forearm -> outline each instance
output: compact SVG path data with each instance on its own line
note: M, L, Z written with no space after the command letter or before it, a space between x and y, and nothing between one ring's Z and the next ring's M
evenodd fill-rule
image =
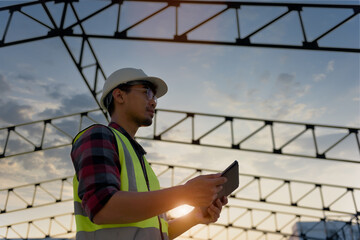
M177 206L184 204L184 194L183 185L156 191L146 192L127 192L119 191L113 195L103 208L96 214L93 220L96 224L128 223L140 221L164 213Z
M177 218L173 220L169 221L169 230L168 228L169 234L169 239L174 239L182 234L187 231L194 226L200 223L197 219L194 211L193 211L188 214L184 216Z

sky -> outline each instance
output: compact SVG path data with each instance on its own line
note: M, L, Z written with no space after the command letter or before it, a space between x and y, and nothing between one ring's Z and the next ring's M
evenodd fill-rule
M121 40L91 39L91 43L104 71L107 76L119 68L126 67L142 68L148 75L164 78L169 88L168 94L158 100L158 108L233 116L342 126L360 128L360 99L359 54L339 52L222 46L217 45L184 44ZM97 106L60 39L52 38L45 40L0 48L0 127L3 127L95 109ZM139 140L148 153L148 161L206 168L218 171L224 169L235 159L239 160L241 173L359 187L358 176L360 168L357 164L340 163L313 159L297 158L176 144ZM74 173L69 155L70 146L57 149L0 159L0 189L68 176ZM254 42L301 44L302 38L296 16L294 13L250 39ZM352 11L303 9L302 15L309 39L314 39L336 23L350 15ZM232 11L188 34L189 39L225 40L236 38ZM242 38L266 22L285 11L281 8L259 8L243 7L239 12ZM159 36L166 37L174 35L173 10L169 9L159 16L129 31L130 36ZM322 46L359 47L359 15L318 42ZM178 33L182 33L206 17L218 12L220 7L183 6L179 12L180 20ZM32 36L43 32L47 29L19 15L15 15L13 25L9 28L8 41L24 36ZM120 29L124 28L158 9L160 5L127 3L124 7ZM107 13L84 22L86 33L109 34L114 28L114 15L117 9L110 9ZM79 13L81 18L104 4L100 2L89 2ZM75 53L79 52L80 40L66 36L66 41ZM350 151L350 145L338 151L359 161L359 155ZM32 7L24 10L45 20L40 9ZM8 13L0 12L0 37L4 30L4 21ZM169 115L161 119L163 126L169 126L175 117ZM199 133L212 122L199 119ZM216 136L218 142L226 141L225 130ZM324 142L330 141L335 136L325 132L322 137ZM56 11L59 5L48 5L54 15L59 15ZM260 137L251 143L260 146L265 144ZM139 130L139 135L151 132L151 128ZM175 138L184 134L181 129L172 134ZM306 144L299 144L299 151L306 151ZM84 63L92 63L91 55L86 56ZM1 1L0 6L6 6L9 1ZM4 141L5 132L1 132L0 139ZM91 76L93 70L89 69L85 73ZM49 139L54 142L60 139ZM249 123L249 128L255 127Z

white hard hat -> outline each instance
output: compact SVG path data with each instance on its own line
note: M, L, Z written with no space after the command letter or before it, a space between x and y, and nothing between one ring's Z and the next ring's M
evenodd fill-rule
M156 88L156 97L159 98L164 95L165 95L168 89L166 84L163 80L159 78L146 75L143 70L139 69L131 68L122 68L112 73L106 80L103 87L103 90L100 102L101 107L105 110L107 109L104 103L104 100L109 93L120 84L125 84L133 81L137 81L141 80L143 81L147 81L153 84Z

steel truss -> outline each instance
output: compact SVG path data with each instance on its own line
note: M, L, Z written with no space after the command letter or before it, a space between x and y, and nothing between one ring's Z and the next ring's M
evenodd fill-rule
M153 132L149 134L144 134L137 136L138 139L155 140L173 143L190 144L202 146L281 155L286 156L319 159L348 163L360 164L360 155L359 128L344 127L336 126L271 120L220 115L157 109L153 126ZM101 122L99 118L100 109L60 117L0 128L0 158L11 157L70 145L75 134L85 126ZM296 146L301 139L307 139L307 149L313 149L307 153L298 153L290 147ZM352 157L347 159L332 157L333 149L346 151ZM335 134L336 138L330 142L323 144L321 136ZM258 138L268 143L262 145L254 146L248 143ZM224 130L228 140L221 141L219 130ZM187 136L179 137L178 129ZM38 134L37 138L32 131L37 128ZM58 141L48 141L57 137ZM354 146L350 149L342 149L349 146ZM207 127L200 132L199 128ZM175 117L171 122L170 117ZM212 120L216 123L209 124ZM102 118L104 124L106 119ZM322 144L322 150L319 149Z
M86 16L80 18L80 4L76 1L42 0L9 6L0 8L0 17L5 17L5 24L0 22L0 48L52 38L60 39L96 102L100 93L99 80L107 78L90 41L95 38L217 45L352 52L360 52L359 48L332 46L322 46L321 40L331 38L333 32L357 17L360 11L359 5L237 2L158 0L104 1L104 5ZM137 138L145 139L262 153L268 153L285 156L310 158L357 164L360 160L359 128L288 122L259 119L165 110L157 110L153 133L141 135ZM292 236L291 225L300 221L314 221L313 229L320 224L325 225L335 219L343 221L344 225L338 229L338 233L355 225L359 230L359 189L348 187L247 175L240 175L242 185L231 198L231 203L224 212L225 219L217 224L196 228L181 239L224 239L224 233L229 240L230 232L238 232L235 238L248 239L287 239ZM69 146L75 133L91 123L106 122L106 115L102 110L95 110L44 120L0 128L0 159L61 147ZM70 178L66 178L0 190L0 203L1 217L36 208L54 207L72 200ZM75 231L73 212L14 224L0 226L0 238L17 237L25 239L32 237L34 230L43 237L71 234ZM255 42L254 38L291 14L295 15L299 24L302 38L297 45ZM330 9L348 10L348 15L312 39L309 36L309 29L303 20L305 10ZM284 9L283 13L246 35L240 29L240 17L245 7L267 7ZM202 30L206 24L222 18L226 14L233 14L233 21L226 23L234 26L235 38L224 41L195 39L192 34ZM173 36L165 37L152 37L133 35L133 31L166 11L173 11L173 17L168 21L174 21ZM166 182L171 181L169 186L182 183L192 176L209 170L163 165L153 163L153 167L160 170L157 175ZM180 32L182 20L181 9L185 6L197 6L205 9L218 6L220 11ZM149 3L158 4L159 9L129 26L124 26L122 15L130 2ZM85 26L88 21L102 14L114 7L117 12L113 20L114 30L105 34L90 34ZM12 37L10 33L15 30L15 21L19 16L24 17L44 30L30 37L25 34ZM297 153L291 147L304 137L310 139L312 152L308 153ZM217 119L220 121L200 133L197 124L200 118ZM333 156L333 151L350 144L353 148L347 158ZM321 144L321 136L318 132L324 131L337 132L334 141ZM229 141L211 141L211 137L225 127ZM259 136L268 142L267 146L247 147L249 142ZM180 169L190 171L188 177L176 183L175 171ZM169 125L162 123L162 114L176 114L175 120ZM177 129L188 123L188 135L179 139ZM51 8L56 5L61 7L59 20L55 17ZM46 19L27 11L36 8L45 15ZM70 38L80 39L81 45L75 47L70 44ZM238 129L239 123L247 128L244 137ZM315 196L317 205L306 203ZM291 129L285 134L279 134L282 130ZM336 236L327 234L328 240ZM75 125L73 129L69 131L69 125ZM78 55L73 49L80 49ZM329 189L336 193L329 194ZM48 140L57 137L56 141ZM34 137L34 129L38 130Z
M48 38L60 37L64 43L64 36L73 36L82 38L83 44L85 42L89 44L88 38L98 38L115 39L185 43L213 44L220 45L258 47L317 50L351 52L360 52L360 48L351 48L322 46L318 43L325 37L331 37L331 33L358 15L360 11L360 5L328 4L281 3L219 1L155 0L128 0L108 1L108 3L84 17L79 19L75 1L42 0L0 8L0 12L8 11L9 13L6 25L0 43L0 47L8 46L26 42L35 41ZM258 43L252 40L252 37L274 25L278 21L283 19L292 13L296 14L302 38L298 40L298 45L290 44L262 43ZM304 24L302 12L310 9L342 9L349 10L349 15L313 39L309 39L308 32L309 25ZM249 34L245 36L240 32L240 26L239 15L241 15L241 9L248 6L257 8L268 7L284 9L283 13L266 23ZM234 26L233 30L236 35L235 39L227 39L227 41L207 40L202 40L192 39L190 35L196 30L200 29L207 23L228 13L233 14L233 19L226 23ZM174 21L172 32L176 34L169 37L159 37L131 36L130 31L152 18L158 16L168 9L174 9L172 16L168 21ZM12 19L15 14L20 14L25 16L43 26L47 31L38 36L13 40L6 39L8 30L11 25ZM201 6L205 10L211 7L222 7L218 12L194 25L183 32L179 32L179 24L184 20L179 12L181 6ZM112 7L117 9L117 16L114 17L112 26L116 26L112 33L105 34L86 34L83 23L95 17L97 17ZM149 15L127 27L122 26L121 12L127 11L128 2L154 3L159 5L159 9ZM51 26L37 16L33 16L22 10L30 6L40 6L46 14L51 22ZM47 6L49 2L58 4L63 3L61 22L57 24ZM67 13L70 7L76 19L71 19ZM81 29L81 33L74 33L77 26ZM96 65L97 69L104 75L100 65ZM67 27L63 24L68 21L72 22Z
M328 239L350 227L359 226L358 220L360 199L360 188L350 188L343 186L325 184L245 174L240 174L240 186L230 198L230 203L225 209L219 222L215 224L199 226L181 237L185 239L226 239L235 239L234 235L250 235L243 239L254 239L251 234L256 234L258 239L273 239L274 235L278 239L285 239L301 236L292 233L292 226L298 222L311 220L314 228L320 225L326 230L326 225L335 220L341 220L343 223L336 232L327 235ZM72 186L71 182L72 176L20 186L12 188L0 190L0 195L6 196L5 201L0 203L3 207L0 212L6 216L19 211L26 211L32 208L41 208L47 206L55 207L61 202L72 201ZM26 239L34 237L35 231L43 237L49 237L60 236L64 234L74 233L75 229L73 213L65 213L55 216L51 216L24 222L0 226L0 237L6 238L14 237ZM198 169L182 166L157 163L153 162L152 166L163 185L168 186L183 184L191 178L200 174L213 173L217 171L206 169ZM311 237L312 229L305 233L311 239L322 239ZM335 196L329 192L335 188L338 192ZM270 180L272 187L265 187ZM346 195L351 196L351 201L347 201ZM307 203L308 198L312 199L311 204ZM257 197L252 193L257 191ZM316 191L316 201L313 200ZM287 188L286 194L282 191ZM288 200L286 204L283 199Z

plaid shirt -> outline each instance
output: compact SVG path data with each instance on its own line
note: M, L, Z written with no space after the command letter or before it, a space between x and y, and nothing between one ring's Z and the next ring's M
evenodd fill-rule
M77 176L79 182L78 193L79 198L82 199L82 206L86 213L92 221L95 216L115 193L120 190L120 164L116 140L113 132L108 127L101 125L93 125L72 145L71 156ZM142 159L142 156L146 153L142 147L134 140L130 136L122 127L112 121L109 126L121 132L128 138L139 158Z

